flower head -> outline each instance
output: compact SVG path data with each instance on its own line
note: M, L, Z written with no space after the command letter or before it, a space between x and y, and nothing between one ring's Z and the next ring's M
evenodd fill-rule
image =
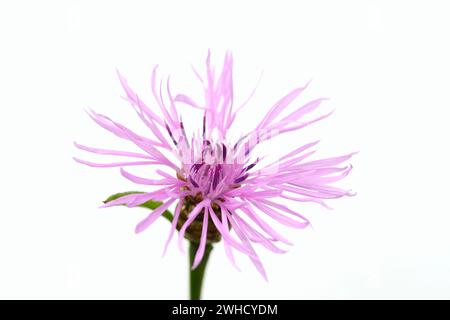
M337 188L329 185L347 176L352 166L337 166L349 159L352 154L319 160L305 161L313 153L312 149L319 141L303 145L284 155L278 161L263 165L260 157L254 156L254 148L278 135L298 130L327 117L329 113L307 121L302 121L305 115L315 110L324 99L313 100L281 117L281 115L308 85L294 89L272 106L253 131L245 134L235 141L230 141L227 134L244 104L234 109L232 72L233 62L231 54L227 52L220 75L216 77L208 54L206 61L206 74L204 78L195 72L204 88L204 101L198 102L186 94L173 95L168 80L164 87L162 80L157 86L156 67L152 75L152 91L158 108L147 106L129 86L124 77L118 73L128 101L151 132L149 137L140 135L106 116L89 111L89 115L97 124L119 137L131 141L141 152L129 152L94 148L76 144L79 149L98 154L129 157L130 161L103 164L74 159L81 163L95 167L120 167L121 175L137 184L149 186L150 192L129 194L109 202L105 206L124 205L134 207L152 199L164 202L137 225L136 232L143 232L172 205L176 206L166 249L175 231L179 230L179 246L183 251L182 242L183 238L200 243L193 264L194 269L200 262L204 254L206 243L223 240L227 256L235 264L233 250L237 250L247 255L265 278L266 274L254 248L256 243L276 253L286 252L277 246L277 242L291 243L273 227L269 220L294 228L305 228L310 224L305 217L297 212L297 207L288 207L277 199L290 200L293 204L301 202L313 202L326 206L323 200L351 195L350 191ZM178 110L182 104L201 110L202 118L198 120L197 131L188 135ZM125 166L154 166L158 179L151 179L130 173ZM161 166L168 170L155 169Z

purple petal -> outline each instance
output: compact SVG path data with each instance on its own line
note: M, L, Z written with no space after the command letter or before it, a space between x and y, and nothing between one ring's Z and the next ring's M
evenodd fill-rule
M235 260L232 248L227 241L223 240L225 252L227 256L227 257L235 268L240 271L240 269L237 264ZM228 230L228 221L225 214L222 214L222 224L225 230ZM213 210L211 214L214 214Z
M179 231L178 243L179 249L184 253L184 249L182 245L182 240L184 239L184 235L186 231L189 226L200 213L203 208L207 205L209 204L209 200L204 200L199 203L196 206L189 214L188 218L183 225Z
M257 127L257 129L262 129L264 128L274 120L282 111L284 109L295 99L296 99L301 92L305 90L309 83L303 87L294 89L292 91L282 98L272 107L264 118Z
M292 113L281 120L281 121L292 122L296 121L308 113L312 112L314 110L320 105L322 101L327 100L326 98L322 98L315 100L311 101L297 110Z
M158 164L158 162L156 161L144 161L126 162L108 163L104 164L91 162L83 160L73 157L74 160L79 163L93 167L99 167L103 168L110 167L134 166L141 165Z
M285 212L289 213L302 219L307 223L309 223L309 222L305 217L290 209L284 205L273 202L266 199L260 199L259 201L269 206L274 207Z
M196 253L192 267L192 269L195 269L200 263L204 255L206 244L207 235L208 223L209 211L210 207L208 206L204 208L204 212L202 228L201 236L199 246Z
M243 253L250 256L253 254L245 245L241 244L234 239L233 238L229 232L227 227L224 227L229 225L225 224L224 224L220 222L214 211L210 211L210 215L214 224L216 227L220 232L224 240L225 241L232 246ZM226 207L220 204L221 211L223 216L225 211L228 210ZM225 218L226 220L226 216L225 214Z
M146 106L138 97L132 90L129 86L126 79L122 76L118 70L117 69L117 73L120 81L124 90L125 91L130 102L137 106L138 106L154 120L161 125L163 125L163 123L159 116L152 112L151 109Z
M74 143L75 147L79 149L93 153L105 155L115 155L120 156L131 157L147 159L151 159L152 158L147 155L146 155L138 153L125 151L120 151L104 149L90 147L79 144L75 142Z
M173 184L173 181L167 179L157 180L148 179L136 176L128 172L122 168L121 167L120 171L122 175L123 176L134 183L146 185L169 185Z
M200 106L189 97L186 95L182 94L178 94L175 98L174 101L179 102L181 102L189 105L195 108L204 110L205 108Z
M250 201L253 205L272 218L278 222L284 225L292 227L300 228L304 228L308 226L310 224L307 222L300 222L292 219L283 215L266 205L264 205L260 202L252 201Z
M252 246L245 235L242 231L239 226L233 218L233 216L229 214L227 210L225 210L225 213L231 224L236 233L243 243L253 254L252 256L249 256L251 260L260 274L261 274L266 281L268 281L267 275L263 266Z
M139 223L136 227L135 232L139 233L143 231L149 227L156 219L160 217L163 213L176 199L170 199L163 204L159 207L154 210L150 215Z
M177 225L181 210L182 204L184 202L184 198L181 198L175 210L174 217L171 226L170 232L164 247L163 256L166 254L169 243L170 243Z
M255 242L260 243L269 250L275 253L284 253L288 251L284 250L283 250L274 245L270 240L263 236L263 235L253 228L246 222L235 213L234 217L241 227L243 232L246 233L247 237L252 241Z
M265 232L269 235L275 240L280 241L286 244L291 245L292 245L292 243L270 226L265 221L261 219L257 213L255 212L251 206L247 206L241 208L242 211L247 214L247 216L251 219Z

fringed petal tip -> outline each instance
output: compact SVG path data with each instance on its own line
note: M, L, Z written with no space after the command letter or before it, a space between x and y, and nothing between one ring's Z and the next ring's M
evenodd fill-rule
M123 77L118 68L119 67L115 67L116 74L117 74L119 78L123 78Z
M139 234L140 233L144 230L140 225L139 223L135 228L135 234Z
M103 204L98 207L100 209L108 208L120 205L124 205L121 203L116 203L118 202L114 200L112 201L108 201L110 202L103 201Z
M99 209L103 209L112 207L117 206L124 205L130 208L132 207L126 204L120 204L114 203L115 204L105 203L101 205L97 208Z
M180 252L180 253L185 254L186 254L186 251L183 244L180 244L178 241L178 248Z
M242 272L242 271L239 266L235 263L232 263L232 265L237 271Z
M195 270L198 266L200 264L200 260L199 262L195 262L194 260L194 262L191 266L190 270Z
M76 162L83 164L84 164L83 161L75 157L72 157L72 159Z
M350 156L351 157L352 157L360 153L359 149L358 151L355 151L349 154Z
M332 109L331 111L324 115L322 119L324 119L334 114L336 110L337 109Z
M261 275L266 282L269 283L269 279L266 272L264 271L266 270L260 271L258 270Z
M309 220L305 220L307 221L304 221L303 227L299 228L301 229L304 229L310 227L311 227L311 222Z
M276 253L277 254L284 254L290 251L288 250L280 249L279 248L276 252L272 250L272 252Z
M94 117L92 116L96 115L96 113L93 109L89 107L85 107L84 110L90 117Z

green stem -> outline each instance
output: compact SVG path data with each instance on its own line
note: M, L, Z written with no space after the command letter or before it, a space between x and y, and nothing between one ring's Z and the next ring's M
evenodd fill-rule
M213 247L212 244L208 243L206 245L204 255L201 262L195 269L191 269L199 244L195 242L189 242L189 257L190 279L190 300L201 300L201 292L202 286L205 270L208 260L210 253Z

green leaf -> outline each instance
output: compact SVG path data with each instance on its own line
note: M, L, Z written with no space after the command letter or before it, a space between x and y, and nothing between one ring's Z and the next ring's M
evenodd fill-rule
M133 191L129 191L127 192L117 193L108 197L105 201L102 202L107 203L114 200L115 200L123 196L129 195L132 194L142 194L145 192ZM153 210L157 208L163 204L162 202L150 200L146 202L139 205L139 207L147 208L148 209ZM173 216L171 212L167 210L163 212L162 216L166 218L168 221L172 222L173 220Z

